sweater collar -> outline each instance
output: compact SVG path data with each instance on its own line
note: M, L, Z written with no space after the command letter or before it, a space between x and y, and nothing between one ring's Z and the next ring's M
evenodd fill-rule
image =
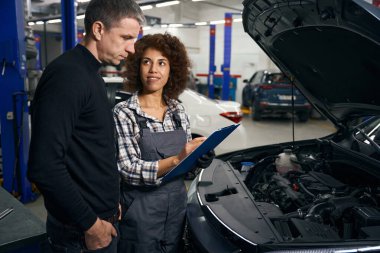
M91 52L84 46L80 44L77 44L76 48L78 48L83 54L89 62L90 66L97 70L102 66L101 62L99 62Z

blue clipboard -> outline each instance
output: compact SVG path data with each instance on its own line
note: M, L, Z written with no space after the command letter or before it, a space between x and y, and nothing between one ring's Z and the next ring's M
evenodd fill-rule
M211 150L218 146L223 140L237 128L241 124L235 124L217 130L212 133L205 141L192 152L176 166L161 178L161 183L165 183L173 179L190 171L195 166L197 161L202 155L207 153Z

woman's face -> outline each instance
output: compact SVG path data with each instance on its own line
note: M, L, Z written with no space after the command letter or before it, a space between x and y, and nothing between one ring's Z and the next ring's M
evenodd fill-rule
M151 48L147 48L144 52L140 64L140 75L141 81L143 85L143 92L148 93L161 92L168 81L169 77L170 69L170 64L168 59L164 56L163 56L161 52L155 49Z

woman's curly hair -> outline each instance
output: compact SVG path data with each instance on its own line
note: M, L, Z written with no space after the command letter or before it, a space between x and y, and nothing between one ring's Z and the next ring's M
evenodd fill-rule
M143 87L140 77L140 64L144 51L149 48L155 49L161 52L169 60L170 68L169 78L167 83L164 87L163 94L169 98L178 99L178 96L183 92L187 85L187 82L190 65L190 61L188 57L186 49L183 43L175 36L166 33L164 34L159 34L145 35L135 43L135 53L128 56L126 60L126 72L125 76L127 80L124 88L129 91L142 91Z

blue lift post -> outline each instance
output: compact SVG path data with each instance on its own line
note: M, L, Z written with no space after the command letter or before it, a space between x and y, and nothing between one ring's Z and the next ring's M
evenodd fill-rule
M37 51L37 58L36 65L36 69L42 70L41 57L41 36L38 34L34 34L35 39L35 43Z
M24 20L24 0L15 0L13 1L2 1L0 8L0 58L1 62L0 83L0 94L1 142L3 166L3 187L8 191L20 197L20 201L25 203L35 199L35 197L31 190L31 185L26 178L27 164L29 145L29 122L27 100L27 95L25 89L26 67L25 21Z
M216 29L216 25L210 25L210 48L209 53L210 51L209 60L209 65L208 84L208 96L213 99L215 98L214 89L214 74L216 70L215 61L215 43Z
M139 31L139 33L137 39L141 39L142 38L144 34L143 35L143 31L142 26Z
M225 13L224 37L224 62L222 66L223 78L222 96L222 100L228 100L229 98L230 75L231 54L232 28L232 13Z
M83 42L82 41L84 37L84 32L85 32L83 28L78 29L77 27L77 43Z
M76 0L61 0L61 6L62 32L63 52L64 52L76 46L77 42L77 32L76 11Z

